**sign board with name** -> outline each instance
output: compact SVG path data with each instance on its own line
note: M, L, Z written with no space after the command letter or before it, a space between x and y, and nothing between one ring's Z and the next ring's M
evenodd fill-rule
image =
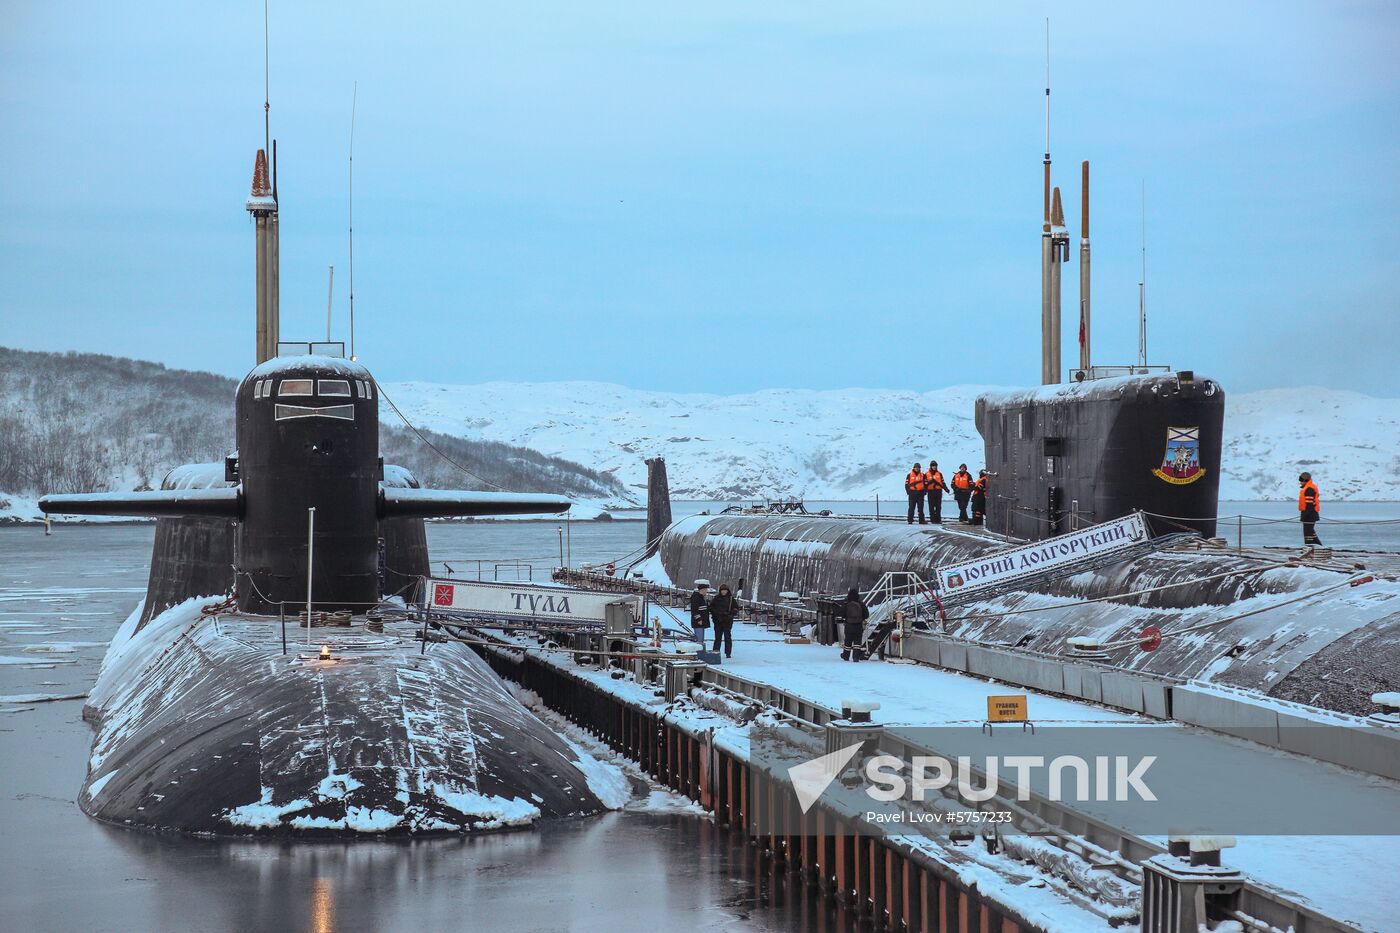
M641 616L641 596L593 591L566 587L531 584L428 579L427 584L428 608L464 612L480 617L604 625L607 605L624 602L629 605L634 619Z
M1011 696L987 696L987 722L1026 722L1028 717L1028 699L1026 695L1015 695Z
M1072 567L1076 562L1106 558L1118 551L1130 551L1151 538L1142 515L1135 513L1064 535L983 555L974 559L936 568L938 586L946 594L960 596L1007 585L1016 581Z

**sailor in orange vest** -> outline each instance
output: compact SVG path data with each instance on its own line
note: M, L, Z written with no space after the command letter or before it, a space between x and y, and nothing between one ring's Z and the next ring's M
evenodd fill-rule
M928 470L923 477L928 500L928 518L931 523L941 524L941 504L943 493L950 491L938 466L937 461L931 461Z
M924 509L924 475L920 464L916 462L907 476L905 482L905 487L909 500L907 523L913 524L915 512L917 510L920 524L926 524Z
M1315 531L1315 527L1320 517L1320 492L1309 472L1304 472L1299 475L1300 490L1298 498L1298 506L1305 545L1320 545L1321 542Z
M974 485L971 498L972 516L971 525L983 525L986 513L987 494L989 483L988 472L984 469L979 471L979 476Z
M959 522L968 524L969 520L967 510L968 504L974 483L973 477L967 469L967 464L961 464L952 479L952 491L959 508Z

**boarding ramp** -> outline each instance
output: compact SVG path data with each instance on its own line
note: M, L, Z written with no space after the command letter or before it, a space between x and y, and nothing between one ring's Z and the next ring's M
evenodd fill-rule
M1064 535L986 553L970 559L935 567L929 585L910 585L909 574L885 575L901 579L882 582L871 594L870 602L882 601L872 611L872 621L879 622L897 609L914 618L939 616L944 608L990 599L1001 594L1137 558L1156 551L1168 549L1199 536L1194 531L1153 536L1143 513L1135 512L1117 519L1093 525Z

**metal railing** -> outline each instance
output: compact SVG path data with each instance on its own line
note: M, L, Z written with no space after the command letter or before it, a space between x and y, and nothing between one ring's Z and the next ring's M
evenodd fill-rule
M502 573L514 574L505 578L505 582L533 581L533 565L529 559L516 559L468 558L436 561L444 567L448 578L455 579L474 579L479 582L485 582L486 572L490 568L490 579L495 582L502 582ZM474 577L472 574L471 567L475 568Z

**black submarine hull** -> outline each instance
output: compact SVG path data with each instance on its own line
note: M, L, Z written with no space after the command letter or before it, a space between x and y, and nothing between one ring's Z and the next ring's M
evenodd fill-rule
M584 816L604 810L571 748L516 700L502 680L468 647L452 642L431 644L421 653L410 622L388 623L385 633L315 628L308 649L304 629L290 628L287 654L282 654L278 621L233 612L222 602L194 599L177 605L138 628L136 612L114 641L84 713L97 725L88 778L78 802L88 815L115 824L153 830L222 835L264 833L326 835L480 832L528 826L541 819ZM320 659L321 644L330 645L332 659Z

